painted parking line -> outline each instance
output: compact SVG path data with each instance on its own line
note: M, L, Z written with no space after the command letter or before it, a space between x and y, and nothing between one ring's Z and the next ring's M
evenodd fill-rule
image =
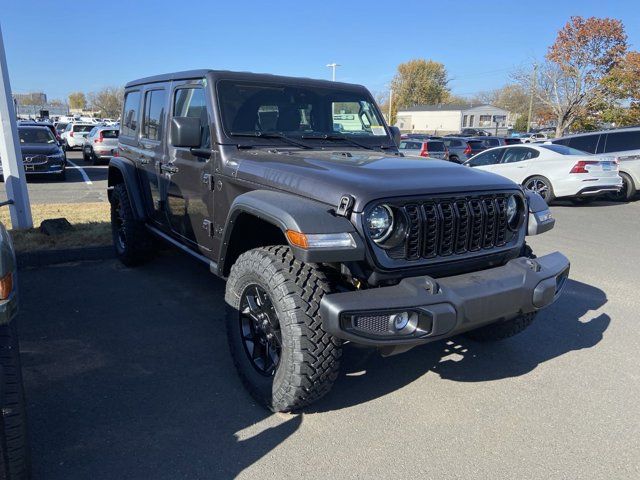
M84 169L76 164L72 161L68 159L67 158L67 162L73 166L74 168L78 169L84 181L87 185L92 185L93 183L89 178Z

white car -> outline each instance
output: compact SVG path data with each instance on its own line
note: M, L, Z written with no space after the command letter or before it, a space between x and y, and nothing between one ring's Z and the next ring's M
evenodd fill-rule
M76 122L67 124L65 129L60 136L61 136L64 146L67 151L77 148L82 148L85 142L85 138L96 125L97 124L92 123Z
M548 136L544 133L538 132L540 133L526 134L525 136L521 136L520 138L522 143L544 142L544 141L548 140Z
M558 197L567 197L581 204L607 192L618 192L622 186L622 179L618 173L618 162L616 158L597 156L565 146L552 144L530 144L498 147L486 150L468 160L465 165L501 175L539 194L549 203Z

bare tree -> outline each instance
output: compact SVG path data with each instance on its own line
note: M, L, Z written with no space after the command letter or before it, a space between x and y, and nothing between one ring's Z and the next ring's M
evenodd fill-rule
M116 118L120 115L122 108L124 96L124 92L122 88L114 87L106 87L96 92L91 92L88 96L89 104L91 108L100 112L101 116L112 118Z
M606 96L606 86L602 83L608 74L622 59L627 49L626 38L623 25L619 20L611 19L572 17L559 33L554 44L550 46L545 61L539 66L534 85L530 84L533 77L529 71L516 72L515 77L525 90L532 91L544 110L550 112L557 122L556 135L561 137L577 119L587 111L590 105L597 103Z

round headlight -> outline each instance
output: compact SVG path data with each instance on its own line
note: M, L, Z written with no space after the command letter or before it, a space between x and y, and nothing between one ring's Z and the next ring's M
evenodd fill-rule
M393 229L393 214L390 208L386 205L379 205L370 212L366 219L366 225L369 234L372 239L377 242L381 242L388 238Z
M518 228L520 221L521 212L519 207L521 202L519 202L515 195L510 195L507 201L506 214L507 218L507 222L510 228L514 230Z

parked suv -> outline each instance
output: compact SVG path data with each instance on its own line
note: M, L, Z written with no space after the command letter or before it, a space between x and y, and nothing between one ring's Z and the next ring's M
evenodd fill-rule
M61 135L65 150L69 151L74 149L83 147L85 138L96 125L93 123L68 123Z
M470 158L472 154L472 149L468 142L468 139L463 137L444 137L443 139L444 143L448 150L449 155L448 159L452 162L462 164Z
M298 410L326 394L337 377L343 341L376 347L385 355L400 353L414 346L465 332L479 340L495 340L512 336L529 326L537 312L559 296L569 272L569 261L559 252L535 258L524 238L551 229L555 222L542 198L503 177L442 161L423 161L398 154L399 129L387 126L371 94L362 86L326 81L223 71L199 70L145 78L126 84L118 156L111 159L108 171L108 193L115 252L125 265L136 265L150 258L156 244L151 237L158 236L207 265L211 272L226 280L226 328L230 350L239 373L252 396L274 411Z
M89 133L85 139L83 147L83 160L90 161L95 165L99 164L102 161L110 159L117 150L118 142L119 129L114 127L104 126L95 126Z
M635 127L586 133L562 137L552 140L552 143L563 145L590 153L617 157L619 164L619 174L622 178L623 186L619 192L609 193L608 197L614 200L629 201L640 189L640 127Z
M399 146L399 151L405 155L426 157L444 160L448 160L448 151L442 138L436 138L434 139L427 139L421 140L413 139L401 140Z

